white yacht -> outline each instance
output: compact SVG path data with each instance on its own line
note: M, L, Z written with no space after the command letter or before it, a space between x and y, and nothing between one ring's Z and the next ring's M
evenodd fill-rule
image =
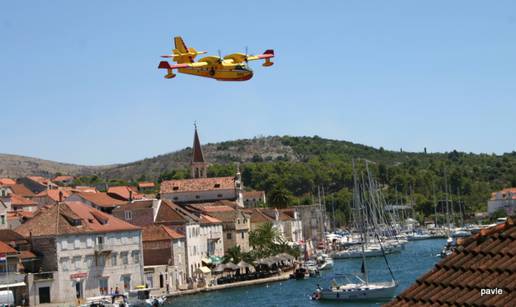
M166 297L162 296L162 297L151 296L150 293L151 289L141 287L143 288L137 288L133 290L130 290L127 296L127 302L129 307L156 307L164 305L165 301L166 301Z
M380 299L386 299L394 297L396 289L398 285L396 281L392 280L387 282L367 282L363 280L357 275L353 275L357 280L356 282L340 284L340 285L334 280L330 288L326 289L317 289L312 297L316 300L333 300L352 301L357 300Z

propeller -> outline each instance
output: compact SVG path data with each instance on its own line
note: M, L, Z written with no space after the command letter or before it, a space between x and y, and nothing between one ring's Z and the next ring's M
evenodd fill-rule
M222 63L222 59L223 60L221 55L221 51L222 50L218 49L219 63Z

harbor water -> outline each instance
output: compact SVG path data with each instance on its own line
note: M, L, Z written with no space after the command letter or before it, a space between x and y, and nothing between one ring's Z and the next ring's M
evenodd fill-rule
M320 301L311 301L309 297L318 285L325 288L329 286L334 277L338 281L343 279L337 274L360 272L361 259L346 259L340 260L336 259L332 270L322 271L320 277L312 278L305 280L290 280L268 284L222 290L174 298L169 302L167 306L197 306L201 307L238 306L250 307L255 306L336 306L341 305L352 306L379 306L386 302L368 302L352 303ZM396 278L400 283L396 293L400 293L414 282L420 276L432 268L441 258L435 256L440 252L446 241L442 239L431 239L433 240L412 241L407 243L401 253L388 255L389 264ZM370 281L389 280L389 273L383 257L367 258L367 264Z

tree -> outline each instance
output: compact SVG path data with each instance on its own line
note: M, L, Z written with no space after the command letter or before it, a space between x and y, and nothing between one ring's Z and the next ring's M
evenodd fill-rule
M233 263L237 263L241 261L243 255L239 244L228 249L226 253L225 252L224 261L222 262L226 263L232 261Z
M290 191L283 187L276 187L269 193L269 197L268 197L270 205L273 207L283 208L287 207L291 200L291 195L292 195Z
M271 255L276 249L275 245L282 244L283 241L279 232L274 226L271 222L266 222L258 226L256 230L250 232L249 239L250 244L256 252L259 257L265 257Z

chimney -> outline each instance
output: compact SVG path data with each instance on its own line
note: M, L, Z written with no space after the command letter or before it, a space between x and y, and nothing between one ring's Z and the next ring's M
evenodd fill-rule
M58 196L59 200L59 203L63 202L63 192L61 191L59 191L59 198Z
M133 200L133 193L131 189L129 189L129 202L132 202Z

